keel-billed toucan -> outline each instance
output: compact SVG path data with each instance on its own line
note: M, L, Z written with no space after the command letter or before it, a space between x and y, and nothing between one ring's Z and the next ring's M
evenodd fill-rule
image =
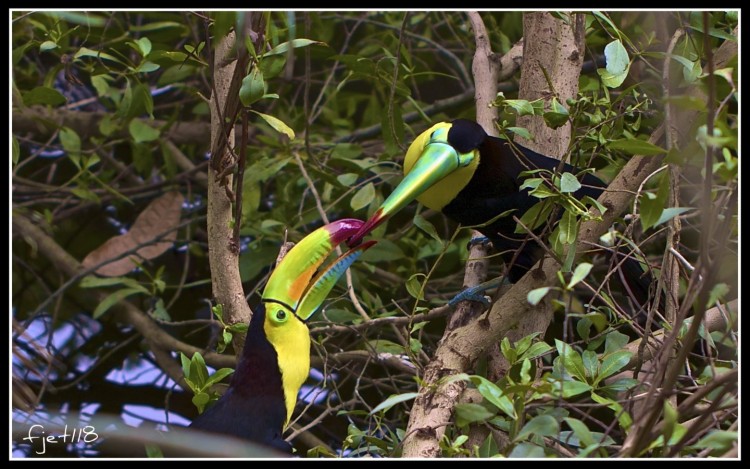
M228 389L215 404L204 412L191 423L192 428L244 438L288 452L292 448L282 437L282 433L289 421L295 406L299 390L308 376L310 367L310 337L306 322L320 306L339 278L362 253L374 243L365 243L343 254L326 268L320 266L338 245L352 236L363 226L363 222L355 219L343 219L324 226L311 233L291 249L280 262L270 277L262 295L261 305L254 312L248 330L244 347Z
M543 255L543 248L525 235L515 233L516 223L512 216L499 216L505 213L519 218L540 199L530 195L530 189L521 187L525 179L521 172L539 169L554 171L560 167L561 162L505 140L487 135L483 128L475 122L459 118L451 123L443 122L436 124L418 136L408 148L404 162L405 177L358 233L348 243L355 247L361 239L381 223L415 199L427 207L439 211L465 226L474 226L488 238L508 266L508 279L515 284ZM645 305L648 298L650 279L634 258L628 257L621 266L628 287L639 306ZM578 200L586 196L596 200L606 187L603 181L585 172L579 179L582 187L573 193ZM578 175L581 170L564 163L561 171Z

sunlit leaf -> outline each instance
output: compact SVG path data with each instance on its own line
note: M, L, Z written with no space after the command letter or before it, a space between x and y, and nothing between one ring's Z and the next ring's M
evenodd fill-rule
M412 400L418 396L417 392L402 393L404 394L393 395L388 398L375 407L370 413L370 416L378 412L382 411L386 411L396 405L400 403L405 402Z

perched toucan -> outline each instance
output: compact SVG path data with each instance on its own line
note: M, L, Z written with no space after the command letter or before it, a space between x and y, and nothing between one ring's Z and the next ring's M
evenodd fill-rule
M262 295L261 305L254 311L248 330L244 347L228 389L214 405L206 410L191 423L192 428L239 437L289 452L292 448L281 436L294 410L300 388L308 376L310 367L310 337L306 322L320 306L339 278L362 253L374 243L365 243L344 253L326 268L320 268L326 259L340 243L348 239L363 226L363 222L355 219L342 219L315 230L293 247L280 262L270 277Z
M515 233L516 223L512 216L497 217L507 212L519 218L540 199L530 195L530 189L521 187L525 179L521 172L540 169L553 171L560 167L561 162L500 138L489 136L479 124L470 120L458 119L450 123L445 122L437 123L417 137L407 150L404 162L405 177L362 228L348 243L355 247L361 239L381 223L415 199L427 207L440 212L465 226L486 224L477 229L492 241L493 245L508 266L508 279L514 284L542 257L543 249L525 235ZM644 305L648 298L650 278L635 259L628 257L622 267L628 286L639 305ZM582 187L573 194L579 200L586 196L597 199L606 187L605 183L589 173L585 173L579 179ZM578 175L582 170L563 163L561 171Z

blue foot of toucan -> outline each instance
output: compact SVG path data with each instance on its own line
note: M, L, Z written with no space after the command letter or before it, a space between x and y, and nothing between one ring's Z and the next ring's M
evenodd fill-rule
M482 303L486 309L490 304L490 300L483 293L498 287L502 284L501 278L496 278L482 283L474 287L466 288L448 302L449 306L454 307L461 301L474 301Z
M469 250L473 247L477 245L482 245L486 246L491 244L491 240L488 237L484 236L478 236L480 237L475 237L471 238L469 242L467 244L467 250Z

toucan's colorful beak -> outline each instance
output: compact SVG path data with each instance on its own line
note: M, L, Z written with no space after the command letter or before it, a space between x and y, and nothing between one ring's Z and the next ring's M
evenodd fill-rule
M364 243L344 253L325 268L320 267L339 244L347 240L364 226L364 222L356 219L342 219L323 226L309 234L289 251L273 272L262 295L262 301L279 303L285 306L303 321L308 320L320 306L337 281L351 264L367 249L376 243L374 242Z
M463 160L464 155L460 155L449 143L432 141L426 145L421 155L417 160L415 164L402 181L372 216L348 242L348 246L357 246L363 238L379 225L418 197L424 192L439 181L466 164Z

